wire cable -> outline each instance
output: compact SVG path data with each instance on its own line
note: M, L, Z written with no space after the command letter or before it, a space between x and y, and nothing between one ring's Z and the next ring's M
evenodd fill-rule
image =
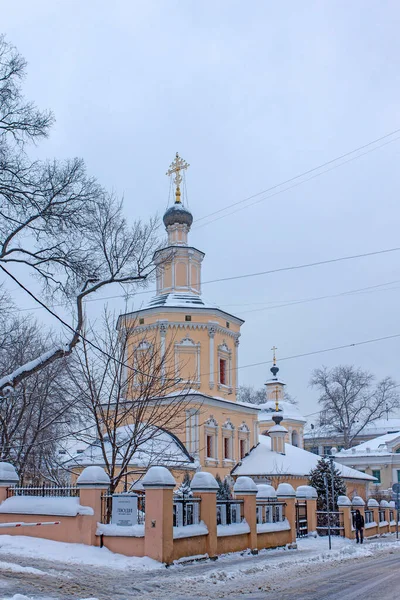
M234 207L274 190L282 186L297 180L336 162L345 158L370 146L388 138L400 132L400 128L391 132L357 148L299 174L248 197L226 206L205 216L196 219L196 223ZM270 195L246 206L246 208L290 189L321 175L362 157L391 143L400 139L400 136L386 142L359 155L332 167L305 180L278 192ZM195 225L194 229L202 227L224 217L219 217L199 226ZM225 216L233 214L238 211L234 211Z

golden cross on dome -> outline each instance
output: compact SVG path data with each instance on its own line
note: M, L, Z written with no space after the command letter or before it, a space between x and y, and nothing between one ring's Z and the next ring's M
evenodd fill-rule
M273 352L273 364L275 367L276 363L276 350L279 349L275 346L274 345L271 349Z
M171 164L166 174L167 176L171 176L175 175L174 179L174 183L176 187L176 193L175 191L176 198L175 203L181 203L180 197L181 193L180 192L180 186L182 179L181 171L186 170L190 166L185 160L181 158L177 152L174 160Z

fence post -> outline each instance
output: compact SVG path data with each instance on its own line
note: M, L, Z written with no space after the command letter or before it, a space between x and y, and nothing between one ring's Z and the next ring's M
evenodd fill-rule
M381 500L380 505L380 510L383 511L384 515L384 520L389 524L387 525L382 525L382 533L385 533L390 532L390 526L389 509L389 505L388 501L384 500Z
M286 504L285 514L286 518L289 522L290 526L290 532L291 542L289 543L289 547L296 548L296 506L295 508L296 500L296 494L294 488L288 483L280 483L276 491L277 493L278 500L283 500Z
M175 479L167 468L160 466L152 466L147 472L142 481L145 492L145 555L164 563L171 564L173 557L173 489L176 484Z
M207 527L208 531L207 542L207 553L210 559L217 559L217 503L216 494L219 487L213 475L207 472L199 472L194 475L191 484L191 489L195 496L199 496L201 500L200 509L201 521L203 521Z
M257 533L256 501L256 496L258 492L257 486L251 478L246 476L240 476L236 481L233 490L237 499L243 499L244 511L244 518L249 526L250 530L248 537L248 546L252 553L253 554L258 554Z
M368 509L372 510L373 514L373 520L376 524L376 533L380 532L379 531L379 504L376 499L370 498L367 503L367 505ZM365 532L366 534L366 529Z
M17 485L19 481L18 475L14 467L11 463L5 462L0 462L0 503L7 499L8 488L13 485Z
M102 512L102 492L108 489L110 484L110 479L104 469L98 466L89 466L84 469L79 476L76 483L79 490L79 501L82 506L88 506L92 508L94 513L91 526L87 531L88 536L87 541L83 542L92 545L97 545L96 532L98 522L101 522Z
M317 516L316 512L317 508L317 490L311 486L306 485L300 486L296 489L296 501L302 500L306 503L307 515L307 528L309 537L316 537L317 533Z
M355 536L352 525L351 502L347 496L338 496L337 504L339 512L342 513L343 522L344 530L344 537L350 539L354 539Z

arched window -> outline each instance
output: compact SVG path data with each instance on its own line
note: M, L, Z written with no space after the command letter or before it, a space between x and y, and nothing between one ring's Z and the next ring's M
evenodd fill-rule
M218 462L218 424L214 417L211 415L205 423L204 431L205 439L205 460L206 464L213 464Z
M239 460L243 458L248 452L250 447L250 432L249 428L245 422L243 421L241 425L239 426L238 430L239 452Z

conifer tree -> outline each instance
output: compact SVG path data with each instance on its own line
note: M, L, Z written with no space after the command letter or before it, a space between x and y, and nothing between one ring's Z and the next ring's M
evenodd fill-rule
M216 478L216 480L219 486L219 488L217 492L217 500L228 500L232 498L231 488L227 477L226 476L222 482L221 478L217 473Z
M188 472L185 472L185 474L183 480L181 484L177 490L176 493L177 496L186 497L192 497L193 493L190 486L191 480Z
M331 496L332 492L332 473L330 461L324 458L320 458L315 469L311 470L309 477L309 484L316 489L318 494L317 505L318 510L327 510L326 495L326 489L324 479L324 475L327 475L329 495L329 508L332 509L332 500ZM344 481L336 467L334 467L333 469L334 505L336 510L337 506L337 500L339 495L346 495L346 489Z

